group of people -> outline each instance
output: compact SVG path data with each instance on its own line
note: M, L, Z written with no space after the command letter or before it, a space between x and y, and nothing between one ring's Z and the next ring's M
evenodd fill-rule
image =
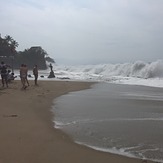
M6 83L6 87L8 87L8 83L12 80L13 80L17 77L13 75L15 74L10 72L12 71L8 70L9 67L10 69L10 66L6 64L2 61L0 65L0 71L2 83L2 87L4 87ZM22 89L26 89L29 85L28 76L28 70L27 65L23 64L20 67L20 77L22 85ZM36 64L33 69L34 81L35 85L39 85L37 84L38 74L38 68Z
M29 85L29 82L27 76L28 78L28 69L26 65L24 64L22 64L20 68L20 77L22 84L22 89L26 89ZM39 85L37 84L38 74L38 68L36 64L33 69L33 73L35 80L34 78L35 85Z

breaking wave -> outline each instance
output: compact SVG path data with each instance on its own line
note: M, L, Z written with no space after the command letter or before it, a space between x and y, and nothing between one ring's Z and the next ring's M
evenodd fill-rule
M114 76L130 77L134 77L146 79L151 78L162 78L163 76L163 60L156 60L158 61L148 63L146 62L141 61L137 61L133 63L114 64L107 64L93 65L75 66L58 66L56 67L58 71L62 69L63 71L64 72L59 72L63 74L62 75L66 72L68 72L73 76L80 78L86 79L91 78L104 79Z

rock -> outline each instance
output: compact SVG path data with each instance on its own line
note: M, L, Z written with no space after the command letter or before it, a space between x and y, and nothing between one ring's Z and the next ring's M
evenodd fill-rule
M48 77L49 78L55 78L54 72L52 71L51 71Z
M31 78L32 78L31 74L28 74L28 77Z

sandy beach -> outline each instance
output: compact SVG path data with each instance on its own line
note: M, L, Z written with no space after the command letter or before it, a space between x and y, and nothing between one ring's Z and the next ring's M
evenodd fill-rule
M15 81L9 85L9 88L0 88L0 154L0 163L94 163L138 163L147 162L142 160L120 156L103 152L96 151L92 149L74 143L71 138L61 131L54 128L53 118L54 116L51 110L52 105L55 98L72 91L78 91L84 89L89 89L92 83L87 82L51 81L38 81L39 86L34 86L33 81L30 81L30 86L25 90L21 90L21 85L20 81ZM148 163L152 163L150 160Z

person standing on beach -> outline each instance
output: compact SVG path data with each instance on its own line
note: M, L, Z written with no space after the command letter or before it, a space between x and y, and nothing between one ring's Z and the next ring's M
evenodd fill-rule
M1 76L2 82L2 84L3 88L6 83L6 87L8 87L8 83L7 76L8 76L7 67L10 67L7 65L2 61L0 67Z
M39 85L37 84L38 74L38 68L36 64L33 69L33 74L35 78L35 79L34 82L35 80L35 85Z
M27 83L29 87L28 75L28 69L27 65L24 64L24 68L26 72L26 78L25 80Z
M26 89L27 87L25 84L27 80L26 81L27 77L27 69L23 63L20 68L20 75L22 86L23 86L22 89Z

